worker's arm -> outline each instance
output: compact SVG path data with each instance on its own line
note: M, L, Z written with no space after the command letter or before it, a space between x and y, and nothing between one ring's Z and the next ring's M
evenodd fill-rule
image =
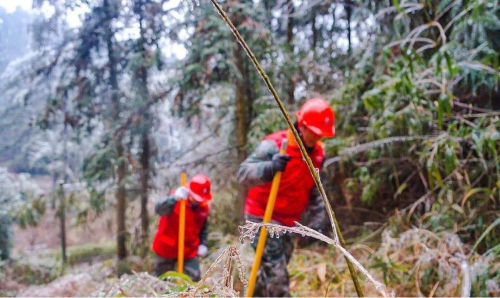
M199 235L200 241L200 245L204 245L207 246L208 242L208 221L205 221L205 222L201 230Z
M182 187L178 187L175 191L169 193L165 199L158 201L155 205L155 211L158 215L163 216L168 216L172 211L176 204L178 200L184 199L188 197L188 191L185 187L181 186Z
M205 222L199 234L200 243L198 247L198 256L204 257L207 255L208 251L207 244L208 246L208 221L205 221Z
M307 226L317 231L321 232L324 228L324 226L326 215L324 202L316 186L311 189L309 205L306 211Z
M170 215L170 214L174 208L178 200L173 194L168 194L165 199L156 202L155 207L155 211L158 215L162 216L166 216Z
M326 214L325 205L323 200L317 187L313 186L310 191L309 196L309 203L307 208L305 212L305 217L306 222L305 224L309 227L317 231L321 232L324 228L325 224ZM320 171L320 176L324 177L324 171Z
M280 154L277 144L272 140L263 140L251 155L241 164L237 173L238 182L244 186L249 187L249 188L265 184L272 181L274 176L277 171L284 171L286 164L290 157L284 154Z

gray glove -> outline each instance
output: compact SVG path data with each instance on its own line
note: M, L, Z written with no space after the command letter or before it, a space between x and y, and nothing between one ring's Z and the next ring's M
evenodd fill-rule
M201 244L203 245L199 245L198 250L198 256L204 257L206 256L208 252L208 248L205 245Z
M274 154L271 161L272 165L273 172L275 173L279 171L282 172L285 170L287 162L292 158L288 155L280 153L275 153L277 154Z
M189 192L187 188L182 186L178 188L177 188L174 194L174 196L176 200L187 199Z

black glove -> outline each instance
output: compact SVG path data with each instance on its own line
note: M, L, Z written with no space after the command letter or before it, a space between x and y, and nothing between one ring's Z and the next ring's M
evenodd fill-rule
M278 171L282 172L285 170L287 162L292 158L288 155L280 153L276 153L278 154L274 154L272 158L272 168L274 173L278 172Z

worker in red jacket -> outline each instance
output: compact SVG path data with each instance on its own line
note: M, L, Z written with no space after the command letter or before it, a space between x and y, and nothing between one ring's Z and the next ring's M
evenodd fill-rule
M272 217L272 223L288 226L293 226L295 221L300 221L303 213L307 211L308 226L318 231L323 228L326 215L323 201L296 142L288 129L266 136L255 150L240 166L238 173L238 181L249 189L245 205L245 214L247 221L262 222L270 192L273 178L276 172L281 170L282 174ZM271 297L290 296L289 289L289 277L286 267L294 248L291 234L273 238L267 237L255 287L254 296ZM324 152L320 138L333 137L335 133L334 123L335 117L334 111L324 99L315 98L307 101L298 112L295 126L303 142L315 168L321 169L324 158ZM289 141L286 154L279 153L279 148L286 137ZM257 245L256 241L251 244L255 249Z
M171 191L165 199L156 203L155 208L155 212L160 215L157 231L152 244L152 249L156 255L154 274L158 276L168 271L175 271L178 255L178 243L180 207L179 200L187 198L185 221L184 266L184 273L191 277L194 282L200 280L201 275L197 255L201 256L205 256L207 252L207 220L209 209L208 203L212 198L210 187L211 183L208 177L199 173L193 177L189 182L186 187L179 187L175 191Z

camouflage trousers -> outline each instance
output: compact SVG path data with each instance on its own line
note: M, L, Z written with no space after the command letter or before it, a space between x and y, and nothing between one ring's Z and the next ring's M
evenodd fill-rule
M159 276L168 271L177 271L177 259L169 259L161 257L156 254L155 267L153 274L156 276ZM184 264L183 273L189 276L194 281L199 281L201 278L200 266L197 257L190 259L185 259Z
M254 293L254 297L290 297L289 288L289 277L287 269L287 265L293 252L294 246L292 234L287 233L278 237L271 238L268 234L256 282ZM246 214L246 220L257 222L262 222L262 218ZM255 250L257 246L260 230L254 241L251 245Z

